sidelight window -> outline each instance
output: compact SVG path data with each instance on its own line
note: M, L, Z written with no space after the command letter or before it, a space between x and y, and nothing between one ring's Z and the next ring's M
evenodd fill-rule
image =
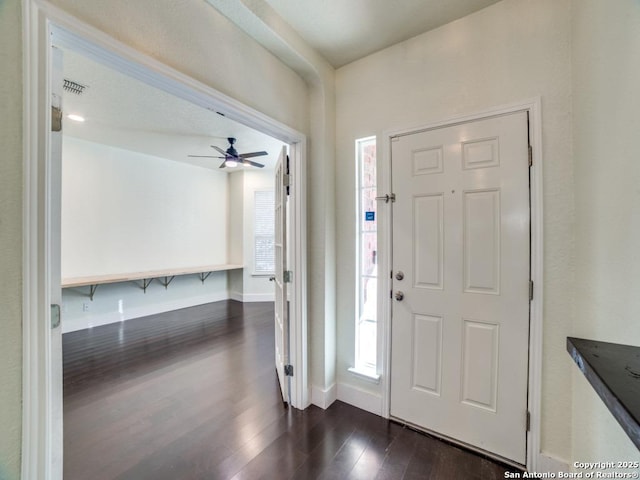
M352 372L377 379L377 356L378 352L377 343L378 338L377 311L377 285L378 281L377 242L376 174L376 137L368 137L356 141L357 178L356 183L357 245L356 266L357 270L356 283L356 293L355 364Z

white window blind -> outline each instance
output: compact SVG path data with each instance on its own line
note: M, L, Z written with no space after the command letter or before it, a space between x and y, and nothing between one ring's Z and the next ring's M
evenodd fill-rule
M274 248L275 234L275 202L274 191L256 191L254 201L254 274L273 274L275 271L275 252Z

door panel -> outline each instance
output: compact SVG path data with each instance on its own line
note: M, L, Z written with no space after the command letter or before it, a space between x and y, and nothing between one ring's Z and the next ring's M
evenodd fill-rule
M413 199L414 220L414 255L415 287L431 289L443 289L443 281L444 241L443 233L444 221L444 199L442 193L433 195L417 196Z
M412 347L413 355L412 370L412 384L413 388L437 395L440 395L441 390L442 340L442 316L414 315L413 322L413 343Z
M286 173L286 147L283 147L275 171L275 241L274 245L275 251L275 303L274 307L275 315L274 321L275 333L275 364L283 401L290 403L289 383L284 370L288 360L288 302L287 285L283 274L287 269L287 188L283 185Z
M481 191L465 192L463 200L464 208L463 214L464 268L464 291L470 293L499 294L500 272L500 191L496 189Z
M498 353L498 335L499 325L463 319L464 324L463 337L463 364L461 401L466 404L496 412Z
M391 393L390 413L395 418L523 464L526 459L526 432L529 308L529 194L527 112L511 114L412 134L394 138L392 144L392 179L396 201L393 207L393 270L405 272L404 280L392 280L394 290L404 292L403 300L394 300L392 312Z

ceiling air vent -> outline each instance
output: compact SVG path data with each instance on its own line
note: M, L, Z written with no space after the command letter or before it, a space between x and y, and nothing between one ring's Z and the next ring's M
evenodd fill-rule
M81 95L87 87L87 86L70 80L68 79L64 79L64 83L63 87L65 91L78 95Z

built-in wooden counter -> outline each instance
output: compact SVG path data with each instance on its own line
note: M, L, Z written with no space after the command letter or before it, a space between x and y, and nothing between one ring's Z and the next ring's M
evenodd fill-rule
M577 365L608 408L638 449L640 449L640 347L567 337L567 350Z
M112 274L92 276L68 278L62 279L62 288L70 288L88 286L90 287L89 296L92 301L98 285L142 280L142 287L145 292L147 288L153 279L165 279L160 283L167 288L175 276L194 274L198 274L202 283L214 272L242 269L244 265L232 264L225 264L221 265L213 265L172 269L158 270L125 274Z

